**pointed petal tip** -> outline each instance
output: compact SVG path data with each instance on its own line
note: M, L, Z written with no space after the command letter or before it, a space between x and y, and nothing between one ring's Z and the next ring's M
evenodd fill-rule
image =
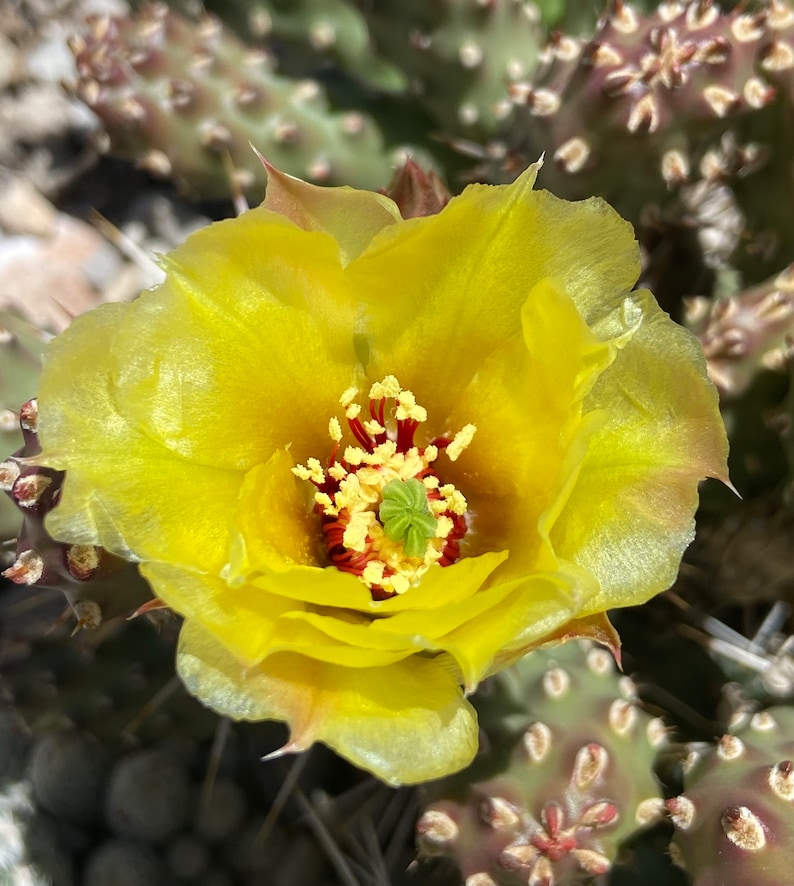
M290 740L281 747L261 757L260 760L264 762L275 760L290 754L298 754L308 749L308 746Z

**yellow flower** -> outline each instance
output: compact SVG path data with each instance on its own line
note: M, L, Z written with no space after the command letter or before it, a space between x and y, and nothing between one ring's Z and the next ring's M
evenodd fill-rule
M535 167L507 187L471 186L436 216L403 221L388 198L345 188L320 190L271 170L264 206L200 231L163 260L168 279L133 303L106 305L83 317L53 343L40 388L39 423L44 462L68 472L62 500L47 524L55 537L98 545L139 562L158 597L184 617L177 668L189 690L221 714L238 719L278 719L290 724L289 752L320 741L391 783L423 781L459 769L475 754L478 723L466 696L487 675L548 640L581 634L610 639L606 609L640 603L673 583L683 550L691 539L699 478L725 476L726 441L702 357L692 337L666 317L648 292L629 293L638 275L638 252L630 227L599 199L573 204L534 190Z

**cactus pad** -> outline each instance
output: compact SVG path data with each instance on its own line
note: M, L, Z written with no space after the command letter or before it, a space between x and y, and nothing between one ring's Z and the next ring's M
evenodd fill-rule
M523 699L524 723L518 736L498 738L469 771L440 784L439 797L425 809L416 828L421 853L453 857L470 886L517 886L528 883L564 886L574 878L605 873L611 868L620 844L639 829L659 819L663 805L652 769L657 749L665 740L664 727L636 706L631 681L616 675L610 654L604 649L569 643L561 647L533 652L497 681L515 681L514 687L498 686L495 698L485 699L481 718L487 732L489 719L501 706L504 722L521 723L514 702Z
M676 831L672 846L673 854L689 872L695 886L739 886L750 883L756 886L779 886L790 881L794 863L794 761L794 708L777 707L752 715L741 715L730 732L704 754L692 753L687 763L684 794L666 801Z
M380 131L371 119L361 112L332 113L321 85L313 80L294 81L273 72L273 60L264 49L247 46L209 14L193 23L159 3L145 7L135 18L92 18L88 33L70 41L80 75L74 92L97 114L106 129L103 147L132 160L155 174L171 177L188 193L208 198L227 196L233 182L249 194L261 196L266 176L249 144L254 144L272 163L283 170L317 183L375 187L387 185L395 162L406 152L384 148Z

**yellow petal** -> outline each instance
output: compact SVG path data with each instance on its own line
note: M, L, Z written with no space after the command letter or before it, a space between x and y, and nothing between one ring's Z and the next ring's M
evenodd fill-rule
M214 465L192 465L176 458L131 421L115 395L113 350L116 333L133 306L112 303L75 319L69 330L51 343L39 391L39 432L43 450L40 461L68 472L59 506L47 516L46 527L54 537L80 543L101 545L114 553L134 559L161 559L196 568L221 569L226 557L228 523L234 513L241 475Z
M475 437L460 459L443 467L444 479L453 482L466 496L473 516L472 532L465 542L466 554L479 553L486 544L511 550L510 564L500 572L503 579L535 569L554 569L554 553L544 546L545 532L540 530L540 518L553 507L560 508L574 480L590 428L581 426L582 399L613 359L619 343L632 334L632 328L623 328L618 338L600 341L582 320L573 301L555 280L544 279L534 286L521 308L522 331L487 357L458 400L449 407L451 428L471 422L477 426Z
M533 190L534 172L527 172L511 186L470 186L437 216L415 219L387 229L374 239L371 247L347 267L348 278L370 306L369 329L370 362L367 369L374 380L392 372L419 396L430 414L443 414L443 407L458 398L485 359L520 330L521 307L536 284L545 277L559 279L573 298L592 291L614 308L637 279L640 256L630 226L601 200L572 204Z
M470 762L477 748L477 724L475 712L464 699L454 676L432 659L413 657L385 668L351 669L312 660L291 652L273 655L258 667L246 670L197 622L190 620L182 627L176 667L188 690L221 715L240 720L280 719L289 723L292 738L285 750L302 750L319 740L389 784L416 783L457 771Z
M471 597L486 583L488 578L507 558L507 552L491 552L477 557L467 557L448 567L431 567L416 587L388 600L373 601L369 590L357 577L330 567L323 568L295 566L265 575L252 575L247 581L265 591L317 606L335 606L339 608L370 613L375 616L388 615L391 619L394 613L402 611L425 611L443 608L452 603Z
M255 664L263 659L272 649L279 615L295 609L294 602L264 595L260 589L244 585L232 588L221 578L215 575L177 567L170 563L150 562L141 565L141 572L150 583L156 595L175 611L189 619L197 618L240 662L241 667Z
M585 403L585 408L600 413L600 425L592 436L574 488L550 535L556 552L593 572L601 584L601 592L589 600L581 615L642 602L674 582L682 552L693 537L698 479L708 476L726 479L727 440L719 416L716 393L707 379L702 352L692 336L669 319L648 295L636 294L645 318L632 339L620 350L610 371L602 374Z
M468 692L473 691L481 679L494 670L494 664L507 655L512 661L576 615L582 604L592 592L592 584L575 569L548 574L529 575L482 590L474 597L434 613L432 621L419 618L424 613L403 613L375 623L372 631L433 637L427 648L449 653L454 659Z
M141 569L157 596L177 612L189 619L198 620L242 667L253 667L272 654L285 650L295 651L315 659L355 668L389 665L410 655L414 650L402 641L373 643L366 647L356 648L332 631L326 630L322 618L312 619L311 613L303 613L299 604L287 598L270 595L250 583L230 587L225 581L209 574L176 568L169 564L151 562L142 565Z
M142 296L132 305L114 346L116 398L132 421L182 459L245 470L267 459L274 449L290 445L297 461L330 444L326 436L328 412L344 389L357 381L354 336L357 307L343 277L334 241L326 235L303 232L277 216L259 208L232 222L222 222L200 231L164 260L169 277L161 287Z
M225 576L233 583L256 572L282 571L296 565L309 566L323 565L321 557L322 547L317 516L311 512L310 487L290 473L295 462L286 449L277 449L264 464L257 465L247 473L241 487L237 511L232 529L230 559Z
M341 264L345 266L362 252L379 231L401 220L399 209L393 201L383 195L374 192L357 190L349 187L320 187L290 176L278 170L262 158L267 170L267 187L264 207L289 219L303 230L324 232L332 235L339 245Z

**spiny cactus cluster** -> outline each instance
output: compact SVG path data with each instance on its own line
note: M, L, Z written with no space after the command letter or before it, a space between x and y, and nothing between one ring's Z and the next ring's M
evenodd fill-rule
M22 438L17 410L19 404L28 400L35 394L42 363L42 355L45 345L46 335L8 312L0 312L0 412L0 453L13 452L22 445ZM12 504L0 495L0 542L15 537L18 529L19 516Z
M374 48L361 8L347 0L231 0L209 1L205 7L222 17L231 28L246 39L270 41L278 51L279 68L290 74L310 71L333 65L355 76L370 87L391 92L401 92L408 88L407 76Z
M750 883L760 886L778 886L790 882L794 865L794 842L791 837L794 814L794 707L777 707L752 715L740 715L731 732L703 754L694 752L688 761L683 794L666 802L676 830L672 846L676 857L691 875L693 886L743 886Z
M687 300L686 323L701 341L708 364L710 376L722 395L733 398L740 395L748 388L760 369L783 371L794 350L794 263L773 278L736 295L712 300L704 297L698 297Z
M150 4L134 18L93 18L88 33L71 40L79 76L75 92L99 117L106 129L107 147L157 174L173 177L186 191L209 197L227 196L233 186L261 197L266 177L249 144L254 144L277 167L315 182L375 188L387 184L397 159L405 155L401 148L386 148L377 125L363 112L331 113L322 86L314 80L293 81L274 73L272 58L264 49L246 46L214 17L206 15L195 24L162 4Z
M67 625L56 626L45 638L38 635L33 626L19 627L18 620L8 616L3 623L4 633L13 640L0 653L0 700L11 702L33 735L42 736L54 731L77 730L109 746L161 741L178 731L185 738L202 740L212 736L218 719L185 692L173 675L173 657L178 621L173 619L156 628L147 620L104 622L97 631L73 637ZM151 702L159 694L169 699L160 706Z
M533 73L544 37L538 6L525 0L497 0L485 3L477 0L450 0L429 4L420 0L389 0L383 2L362 5L362 13L378 53L403 72L416 102L429 116L439 133L449 136L480 137L491 133L510 111L509 88Z
M776 0L754 13L741 8L726 14L711 0L667 0L646 16L620 0L602 17L591 40L554 35L534 76L510 88L516 108L501 139L511 164L521 168L544 147L553 155L558 173L551 188L576 198L600 192L635 219L641 206L650 200L663 200L666 189L700 177L711 181L732 175L719 142L743 117L768 106L783 91L789 102L794 75L794 10L786 0ZM759 161L765 146L757 145L743 150L743 173Z
M106 551L93 545L61 543L52 539L45 529L45 516L57 504L64 478L64 472L25 463L25 459L40 453L37 429L37 404L34 398L21 407L19 419L25 446L0 464L0 489L8 494L20 513L23 524L18 536L15 562L1 574L16 584L60 589L74 612L78 628L96 628L105 617L131 613L152 597L148 586L140 577L134 565L113 556Z
M517 724L523 719L523 728L516 734L495 738L493 748L474 764L471 770L440 785L438 798L427 806L417 824L417 840L421 854L453 857L469 886L517 886L528 883L564 886L582 875L602 874L610 870L621 843L638 830L658 820L664 807L652 769L658 749L666 742L665 728L636 706L632 681L616 676L611 655L604 649L569 643L561 647L533 652L498 681L495 700L483 699L482 722L487 732L489 723Z
M402 149L391 142L415 141L412 153L427 161L422 145L456 169L437 147L443 141L485 161L473 174L491 181L506 181L544 152L555 161L544 169L544 186L567 198L603 195L636 224L649 206L669 207L683 185L728 182L748 232L740 244L742 262L766 275L789 260L794 243L785 212L794 200L794 175L785 159L794 149L789 121L794 96L794 7L789 0L768 0L757 7L724 11L712 0L666 0L647 13L621 0L610 4L590 35L583 37L554 32L549 39L537 6L524 0L446 0L440 3L260 0L252 5L220 4L217 12L238 24L242 12L259 43L247 45L210 15L193 22L162 5L146 5L135 17L92 19L88 32L71 41L78 68L77 94L99 117L105 129L100 144L154 172L174 178L187 192L204 197L226 196L232 179L253 197L260 195L265 176L249 147L249 141L279 168L320 183L383 188Z

